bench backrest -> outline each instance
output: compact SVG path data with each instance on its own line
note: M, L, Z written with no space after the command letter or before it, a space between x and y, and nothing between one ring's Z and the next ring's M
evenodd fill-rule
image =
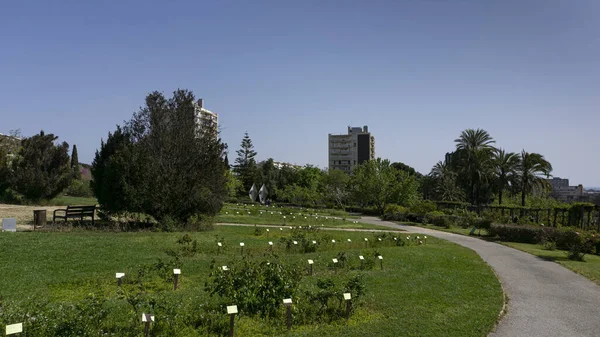
M68 205L66 211L67 214L93 214L96 208L96 206L74 206Z

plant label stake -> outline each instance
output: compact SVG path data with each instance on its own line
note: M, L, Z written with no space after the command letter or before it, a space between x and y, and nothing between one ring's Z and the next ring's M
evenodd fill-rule
M351 249L351 239L347 239L348 244Z
M284 299L283 302L287 309L287 328L289 332L291 329L291 309L292 299L290 298L286 299Z
M365 244L365 248L368 248L368 238L364 238Z
M381 270L383 270L383 259L382 255L379 255L378 258L379 259L381 264L380 263L381 267Z
M18 324L7 325L5 328L5 334L6 336L23 332L23 324L21 323L16 323Z
M310 259L308 261L310 272L310 276L314 275L313 274L313 267L314 261Z
M154 315L142 313L142 322L145 323L144 333L144 337L148 337L149 335L149 330L151 322L155 321L154 320Z
M246 245L242 242L240 243L241 249L241 255L243 255L244 245Z
M174 276L174 290L177 290L178 286L178 280L180 273L181 275L181 270L179 269L175 269L173 270Z
M351 302L350 304L351 297L351 294L349 293L344 293L343 295L344 299L346 302L346 317L347 321L349 318Z
M268 242L270 251L274 250L273 249L273 242L270 241Z
M219 255L220 254L220 250L222 246L222 243L220 242L217 243L218 247L218 251L217 254Z
M234 336L234 322L235 316L238 312L237 305L233 305L231 306L227 306L227 312L230 316L230 329L229 336L232 337Z
M121 285L122 278L126 275L123 273L116 273L117 283L118 286L122 286Z
M267 237L268 239L269 235L269 229L266 229ZM261 214L262 214L262 213L261 212Z
M364 256L360 255L359 258L361 262L361 269L364 269Z

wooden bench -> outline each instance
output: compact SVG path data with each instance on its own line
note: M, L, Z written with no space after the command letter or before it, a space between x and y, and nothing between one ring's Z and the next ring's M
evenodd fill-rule
M84 217L92 217L92 225L94 224L95 210L97 206L74 206L68 205L66 209L58 209L54 211L53 216L53 223L55 223L57 219L64 219L66 223L69 218L75 218L79 219L83 222ZM57 215L57 212L64 212L64 215Z

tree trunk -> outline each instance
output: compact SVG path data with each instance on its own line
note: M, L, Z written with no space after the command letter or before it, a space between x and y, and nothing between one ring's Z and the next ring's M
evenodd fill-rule
M521 218L524 214L524 209L525 205L526 193L525 189L523 187L521 194L521 206L522 206L520 214L521 214Z
M499 203L497 204L502 205L502 198L503 194L502 187L499 191L498 196Z

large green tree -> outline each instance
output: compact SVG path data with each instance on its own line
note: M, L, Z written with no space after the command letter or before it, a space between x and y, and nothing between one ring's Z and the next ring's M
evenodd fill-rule
M195 117L194 96L192 92L185 90L176 90L171 98L165 98L161 92L153 92L146 97L146 103L116 135L109 135L109 139L96 155L92 169L95 192L109 191L120 193L122 205L113 209L146 213L160 220L169 217L183 222L196 214L214 215L220 210L227 195L227 182L225 158L226 146L213 133L201 132L210 125L198 125ZM110 206L99 196L97 196L102 207Z
M36 202L46 199L51 199L59 195L63 190L69 186L72 178L72 171L70 167L69 153L69 145L65 142L59 144L55 143L58 138L52 134L46 134L42 131L37 135L23 139L18 154L11 164L11 185L13 189L20 193L27 199Z
M350 176L345 172L341 170L335 169L323 171L322 181L323 191L325 196L328 201L334 204L338 207L344 209L350 195L348 187Z
M240 195L247 195L253 184L257 183L256 179L259 175L257 165L255 158L257 154L252 143L252 141L247 132L246 132L240 146L241 148L236 151L237 157L235 160L234 170L242 184L242 190L239 191Z
M453 167L458 173L458 181L466 187L465 191L469 197L469 201L475 204L486 203L489 197L488 195L491 190L489 186L492 175L493 165L493 156L495 149L492 144L496 143L488 132L482 129L468 129L463 131L459 137L455 140L456 146L456 151L453 155L452 161Z
M520 163L519 156L515 153L507 152L503 149L498 149L494 154L493 160L494 170L494 176L496 183L496 189L498 197L498 205L502 204L503 193L506 189L516 185L518 181L517 169L518 169Z
M464 201L464 192L457 184L457 176L456 172L452 170L447 161L439 161L432 169L431 173L429 175L433 181L433 194L437 200L446 201Z
M391 203L407 205L417 198L418 192L418 184L415 178L404 171L399 171L391 166L390 160L378 158L377 159L364 162L353 169L350 184L352 188L354 199L361 204L375 206L378 211L382 213L386 204Z
M525 207L527 194L531 194L534 190L538 189L543 190L548 188L549 184L545 178L549 178L552 171L552 165L541 154L535 153L529 153L522 149L519 160L519 164L516 171L519 179L521 198L521 206Z

